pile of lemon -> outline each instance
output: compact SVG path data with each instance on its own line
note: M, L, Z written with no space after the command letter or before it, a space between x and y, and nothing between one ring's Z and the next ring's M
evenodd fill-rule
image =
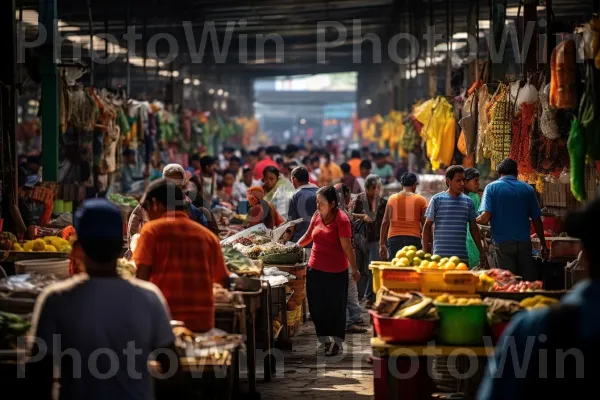
M432 255L421 250L417 250L416 246L407 246L397 252L397 253L392 261L392 266L397 267L416 267L420 269L431 270L454 270L465 271L469 270L467 264L461 262L460 258L455 256L448 258L443 258L438 255Z

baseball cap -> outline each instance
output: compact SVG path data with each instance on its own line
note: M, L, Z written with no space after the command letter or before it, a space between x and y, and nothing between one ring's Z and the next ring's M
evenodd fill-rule
M74 224L77 235L79 239L89 239L122 240L123 236L123 219L120 211L117 206L105 199L89 199L82 204L76 212L75 217Z
M403 174L401 178L401 184L404 186L413 186L418 183L418 179L416 174L409 172L404 174Z

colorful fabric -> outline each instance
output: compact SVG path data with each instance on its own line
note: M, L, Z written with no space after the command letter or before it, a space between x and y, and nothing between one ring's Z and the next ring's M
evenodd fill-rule
M338 210L337 214L332 222L328 224L324 224L320 213L315 213L311 221L311 225L313 245L309 262L309 268L323 272L336 273L344 272L348 267L349 263L341 244L340 238L352 238L352 230L349 218L344 212Z
M214 327L214 304L212 287L214 283L221 283L229 274L226 267L218 238L207 229L192 221L184 211L167 212L162 218L144 224L133 258L138 266L148 266L152 268L150 280L162 291L172 312L173 319L183 321L187 328L195 332L206 332Z
M473 201L463 193L458 196L453 196L446 192L442 192L437 194L432 198L426 213L427 219L434 222L434 234L433 253L442 257L448 257L457 256L464 262L468 261L468 254L466 244L467 233L464 227L469 223L475 220L477 216Z
M467 224L467 247L469 266L473 268L480 264L480 253L475 241L472 237L470 230L470 226ZM468 193L468 196L473 202L476 210L480 210L479 209L481 202L480 196L476 193Z
M320 173L318 179L318 186L320 187L329 185L333 183L333 181L341 179L343 177L343 173L340 167L335 162L331 162L328 164L322 164L320 168Z

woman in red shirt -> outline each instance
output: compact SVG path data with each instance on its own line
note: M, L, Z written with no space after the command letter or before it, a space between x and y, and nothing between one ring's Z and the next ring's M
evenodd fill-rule
M346 312L349 282L348 263L352 271L351 276L357 283L360 277L351 241L352 231L350 221L347 215L338 209L338 203L336 191L333 186L326 186L317 191L317 211L313 216L307 232L298 242L299 246L304 247L313 242L307 275L307 295L311 317L315 325L317 337L320 344L317 353L323 353L327 356L334 356L343 351L342 345L345 338L346 322Z

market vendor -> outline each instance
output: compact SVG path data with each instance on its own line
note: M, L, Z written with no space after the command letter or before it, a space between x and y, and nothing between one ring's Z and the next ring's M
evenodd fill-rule
M426 212L426 222L423 230L422 247L425 252L434 254L444 258L457 257L464 263L468 263L467 240L467 230L464 226L469 226L469 230L479 250L480 254L484 254L479 230L476 223L477 216L473 201L464 194L465 180L465 172L463 166L453 165L446 170L446 184L449 190L437 194L432 198ZM430 246L433 241L433 250ZM436 228L433 233L434 223Z
M186 327L195 332L206 332L214 327L214 304L212 287L213 283L218 283L225 287L229 287L229 273L226 267L218 238L207 229L191 220L185 211L185 196L181 188L168 180L162 179L151 183L142 200L142 204L150 220L142 229L133 257L138 269L137 275L139 279L148 280L157 285L164 295L175 320L183 321Z
M295 192L294 188L289 180L282 176L277 168L273 167L266 167L263 173L263 187L265 194L264 200L270 202L284 219L288 217L289 200L291 199Z
M541 244L543 258L548 255L541 215L541 210L533 187L517 179L518 173L518 166L514 160L506 158L499 164L497 169L500 179L487 185L484 192L480 209L481 215L476 221L481 224L491 223L492 240L498 255L499 268L507 269L526 280L537 280L537 275L533 269L532 246L530 234L530 220L532 221Z
M247 221L248 221L248 228L262 223L269 229L273 229L285 223L285 219L281 216L272 204L264 200L265 193L263 188L259 186L254 186L247 190L247 197L250 209L249 209Z
M174 350L174 337L170 324L170 316L163 296L155 285L135 279L122 279L117 272L117 261L122 248L122 217L118 208L105 199L92 199L83 203L74 216L78 240L74 247L81 249L87 273L77 275L47 287L37 299L32 318L32 357L27 366L26 377L32 383L27 387L33 392L25 394L25 398L45 399L53 398L54 368L59 364L60 399L106 399L131 398L135 392L137 398L153 399L151 380L147 364L151 353L158 349ZM169 357L159 356L157 359L164 371L169 370ZM114 358L98 357L99 350L106 354L115 354ZM115 372L108 377L104 374L109 370Z

